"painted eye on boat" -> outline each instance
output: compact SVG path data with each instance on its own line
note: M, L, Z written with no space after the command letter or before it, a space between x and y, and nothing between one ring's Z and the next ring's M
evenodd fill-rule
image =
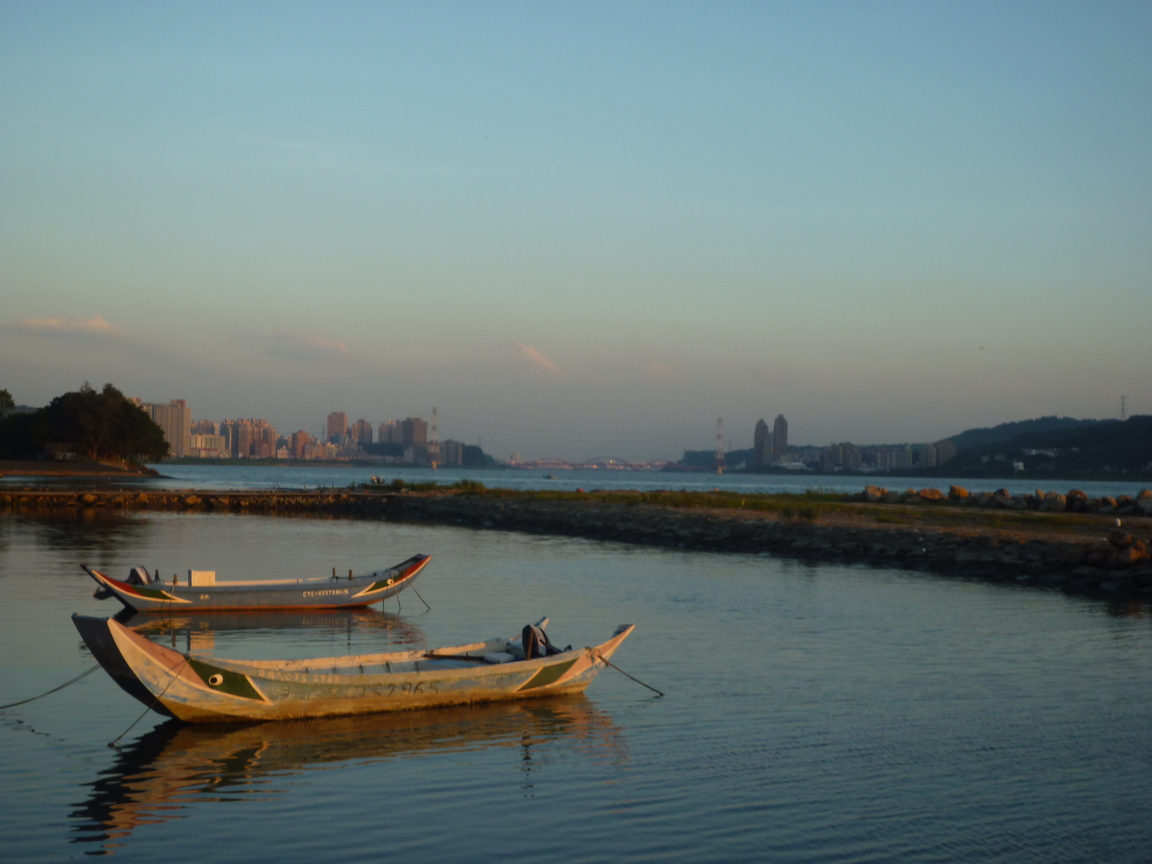
M223 683L223 675L218 673L213 675L208 679L208 683L213 686L217 686Z

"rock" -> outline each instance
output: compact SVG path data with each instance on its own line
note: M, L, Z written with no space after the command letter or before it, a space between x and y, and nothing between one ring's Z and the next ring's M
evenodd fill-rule
M1152 497L1141 497L1137 499L1135 508L1145 516L1152 516Z
M93 504L96 500L96 496L90 493L87 493L82 495L80 500L85 504Z
M1100 498L1101 504L1101 508L1106 507L1112 508L1114 509L1117 505L1117 500L1111 496L1103 496Z
M948 498L953 501L964 501L970 498L970 494L967 489L958 485L952 485L949 490L948 494Z
M917 494L922 500L931 502L943 500L944 496L938 489L932 488L923 488Z
M1064 512L1067 508L1067 499L1062 495L1053 491L1044 494L1043 499L1039 504L1037 509L1046 512Z
M201 500L198 496L190 495L191 496L186 496L183 500L184 505L190 507L196 506L200 504Z
M897 504L901 502L903 496L900 492L893 490L886 492L883 502L891 504Z
M1130 506L1135 502L1131 495L1123 494L1116 498L1116 507L1119 508Z
M1109 531L1106 539L1114 546L1121 549L1127 548L1133 543L1133 539L1132 535L1118 528Z
M867 485L863 491L864 500L871 503L877 503L883 500L888 490L872 485Z

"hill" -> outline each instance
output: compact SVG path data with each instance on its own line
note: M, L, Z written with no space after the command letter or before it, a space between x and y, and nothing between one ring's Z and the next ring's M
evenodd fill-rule
M1035 433L1058 432L1064 430L1081 428L1102 422L1088 419L1080 420L1068 417L1047 416L1035 419L1005 423L992 427L970 429L949 438L959 450L1010 441L1022 435Z
M1152 416L1138 415L1125 420L1073 421L1076 425L1044 429L1033 429L1010 439L985 443L960 450L956 457L934 473L945 475L981 477L1027 476L1063 478L1116 475L1142 476L1152 474ZM1060 418L1041 418L1054 421Z

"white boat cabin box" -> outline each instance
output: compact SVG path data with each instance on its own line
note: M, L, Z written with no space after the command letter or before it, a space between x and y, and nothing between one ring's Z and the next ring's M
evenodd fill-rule
M190 569L188 572L189 586L194 587L215 586L216 571L199 571Z

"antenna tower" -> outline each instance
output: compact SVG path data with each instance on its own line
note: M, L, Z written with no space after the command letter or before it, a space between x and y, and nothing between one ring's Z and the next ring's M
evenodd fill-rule
M428 457L433 471L436 470L440 461L440 450L438 432L438 412L436 407L433 407L432 412L430 439L428 443Z
M1126 410L1126 396L1122 395L1120 398L1120 420L1123 421L1127 419Z
M722 418L717 418L716 450L715 457L715 472L721 475L726 466L723 442L723 433Z

